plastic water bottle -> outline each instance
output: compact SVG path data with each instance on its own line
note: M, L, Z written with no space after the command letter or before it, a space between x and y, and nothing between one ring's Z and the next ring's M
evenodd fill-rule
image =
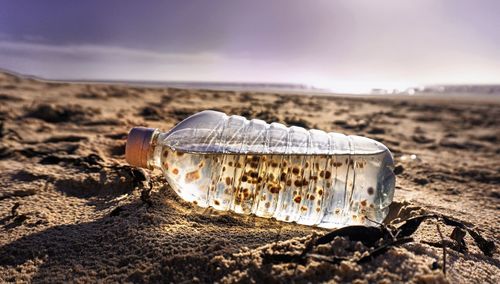
M325 132L313 129L309 130L297 126L287 127L278 123L269 124L259 119L248 120L244 117L213 111L202 111L185 119L168 132L162 133L157 129L138 127L132 128L129 134L126 147L126 159L131 165L151 169L156 168L164 173L169 184L181 198L202 207L212 207L218 210L247 214L302 224L331 228L354 224L374 225L385 218L394 193L395 178L393 172L393 159L389 150L381 143L364 137Z

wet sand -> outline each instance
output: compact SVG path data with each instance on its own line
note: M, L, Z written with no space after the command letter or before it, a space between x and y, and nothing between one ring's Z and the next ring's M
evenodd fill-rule
M478 249L469 235L465 237L468 253L447 249L446 276L442 271L442 247L433 244L441 240L433 220L424 222L414 235L414 241L393 248L363 264L347 261L336 264L309 258L304 264L288 260L276 262L270 261L265 257L274 254L299 254L312 239L327 232L321 229L201 209L178 198L158 172L144 171L129 167L124 160L124 147L128 128L139 125L167 130L186 117L201 110L210 109L292 125L371 137L385 143L394 154L397 167L397 178L395 200L387 222L396 223L418 214L436 213L457 218L500 246L500 101L403 98L399 99L338 97L133 87L96 84L47 83L0 73L0 242L0 282L94 282L98 280L109 282L227 282L352 282L407 281L425 283L500 283L500 259L498 250L488 257ZM313 249L315 254L343 256L361 254L370 248L342 237ZM443 234L448 241L453 228L440 223ZM153 186L148 190L149 179Z

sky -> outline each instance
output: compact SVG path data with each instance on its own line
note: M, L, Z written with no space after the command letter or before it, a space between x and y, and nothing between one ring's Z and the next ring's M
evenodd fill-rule
M297 83L343 91L371 88L398 88L426 84L500 84L500 0L417 0L358 0L296 1L292 0L250 1L227 0L199 1L14 1L0 0L0 67L20 73L56 79L171 81L263 82Z

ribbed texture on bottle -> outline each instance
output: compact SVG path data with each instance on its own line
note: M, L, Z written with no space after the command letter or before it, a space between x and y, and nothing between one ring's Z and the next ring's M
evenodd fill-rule
M164 143L173 148L188 152L225 153L236 153L245 154L249 153L262 154L290 154L311 155L352 154L348 137L337 133L328 133L315 129L307 130L301 127L294 126L288 127L279 123L273 123L269 124L261 120L255 119L249 120L240 116L228 116L219 112L209 111L210 119L197 123L188 119L182 122L169 133ZM330 143L332 138L334 142Z
M379 221L387 214L383 210L392 200L394 181L392 156L385 146L371 139L312 129L308 130L295 126L288 127L279 123L269 123L256 119L248 120L240 116L228 116L219 112L205 111L189 117L167 133L161 135L159 142L163 147L162 165L169 181L178 194L186 200L195 202L202 207L210 206L223 211L229 210L241 214L249 214L308 225L331 227L349 223L365 224L368 218Z

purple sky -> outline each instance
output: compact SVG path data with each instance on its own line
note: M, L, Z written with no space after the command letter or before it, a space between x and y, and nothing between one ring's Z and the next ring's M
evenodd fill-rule
M23 1L0 1L0 67L48 78L73 79L181 80L196 81L232 81L304 83L341 90L350 90L374 87L395 87L419 84L448 83L500 83L500 1L425 0L415 1L390 0L378 1L289 1Z

